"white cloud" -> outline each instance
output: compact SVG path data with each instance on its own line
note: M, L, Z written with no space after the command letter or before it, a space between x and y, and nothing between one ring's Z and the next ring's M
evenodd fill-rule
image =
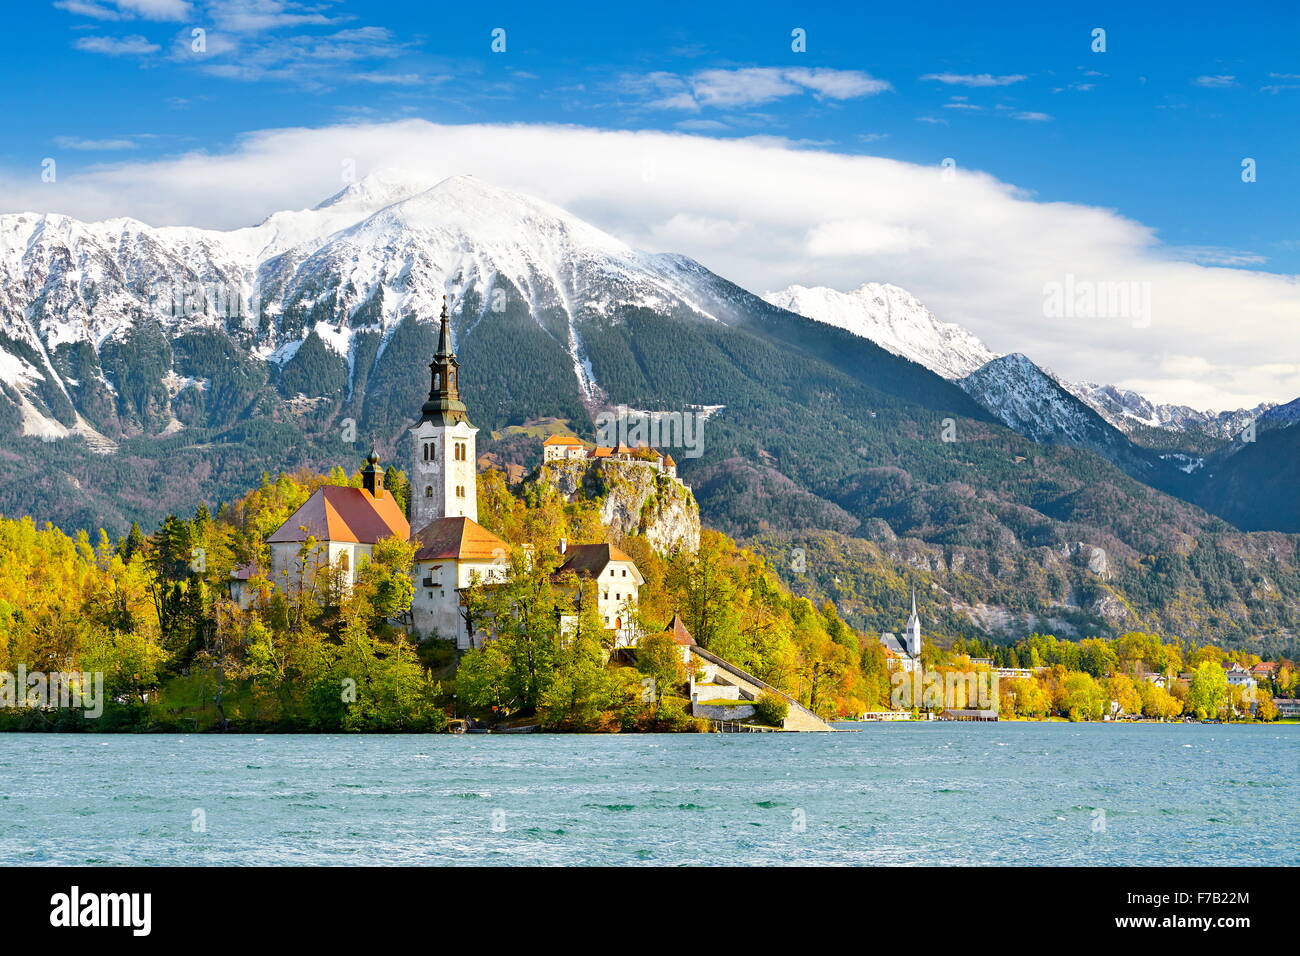
M994 87L1011 85L1026 80L1027 76L1018 74L1014 75L970 74L938 73L931 73L920 76L921 80L937 81L949 85L961 85L971 87Z
M117 7L124 12L133 13L143 18L153 20L178 21L190 16L192 12L191 5L183 0L114 0Z
M229 152L196 152L162 160L101 165L82 173L61 170L58 184L47 184L27 170L0 177L0 201L6 209L63 212L92 220L126 214L148 222L230 228L259 221L274 210L309 206L338 191L343 161L353 160L359 173L382 167L411 168L435 177L466 173L552 201L642 249L690 254L715 272L757 292L797 283L848 289L868 280L891 281L916 293L940 318L966 325L998 352L1022 351L1070 379L1140 385L1154 397L1220 409L1300 396L1300 368L1283 365L1300 353L1300 281L1291 276L1179 260L1147 227L1103 208L1040 200L987 174L821 150L775 140L727 139L652 131L632 132L536 125L435 125L419 119L391 123L264 131L247 135ZM1070 276L1076 281L1150 283L1151 320L1046 318L1045 286ZM1197 372L1169 356L1202 360Z
M697 111L702 108L734 109L758 105L793 95L810 93L819 98L842 100L877 94L893 88L890 84L860 71L823 68L785 68L752 67L735 69L709 69L686 75L660 71L644 75L622 77L621 84L623 91L645 99L651 108Z
M137 147L137 143L133 140L128 138L97 139L90 139L73 136L57 136L54 141L60 148L76 150L97 151L109 151L133 149Z
M890 253L900 253L924 248L930 244L927 234L902 225L883 223L872 219L837 220L821 224L808 231L805 249L811 257L839 259L848 256L869 256Z
M1012 114L1012 118L1020 121L1039 122L1043 122L1052 120L1052 116L1046 113L1029 111L1017 112Z
M268 80L293 83L310 89L325 90L340 82L407 86L444 81L447 77L393 72L361 67L395 58L411 46L412 41L398 39L386 28L366 26L346 29L327 34L250 36L242 34L209 33L207 54L200 58L199 68L208 75L249 82ZM177 38L172 58L178 62L193 61L188 36L183 32ZM339 71L345 65L352 67L348 72Z
M871 95L892 89L891 84L859 71L824 68L812 69L786 69L785 77L796 84L812 90L817 94L834 99L848 99Z
M160 47L139 34L119 38L94 36L79 38L74 45L79 50L116 56L121 55L143 55L159 51Z
M451 78L447 76L425 76L414 73L400 74L378 73L353 73L348 75L348 79L357 82L378 85L386 85L409 86L444 82Z
M193 12L190 4L184 0L105 0L101 2L94 0L63 0L55 3L55 7L74 14L110 21L138 18L159 21L180 21L190 16Z
M341 22L342 18L329 17L321 13L319 6L274 0L214 0L209 7L218 28L239 32L255 33L287 27L309 25L326 25Z
M1238 85L1236 81L1236 77L1231 75L1202 75L1193 80L1194 85L1209 88L1226 88Z
M1183 247L1171 247L1168 251L1174 257L1203 264L1232 266L1257 265L1267 262L1267 257L1254 252L1208 246L1185 246Z

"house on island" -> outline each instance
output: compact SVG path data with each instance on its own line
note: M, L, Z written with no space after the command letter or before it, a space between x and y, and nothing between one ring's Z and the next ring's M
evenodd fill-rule
M765 693L785 700L788 710L781 729L791 731L835 731L833 727L790 695L770 685L719 656L700 647L690 633L680 615L675 613L665 630L679 649L688 677L688 691L692 716L716 721L733 722L748 720L755 715L754 701Z
M413 632L421 637L437 635L454 639L459 651L481 646L485 638L482 633L472 634L462 612L460 593L475 583L505 582L509 571L509 545L469 517L436 518L414 535L413 539L419 546L414 557L415 592L411 611Z
M567 558L554 574L555 579L561 581L571 574L584 581L595 582L598 613L605 628L614 632L614 647L633 647L639 638L634 619L640 588L644 585L645 579L632 559L617 547L607 543L568 546L566 541L560 540L560 553Z

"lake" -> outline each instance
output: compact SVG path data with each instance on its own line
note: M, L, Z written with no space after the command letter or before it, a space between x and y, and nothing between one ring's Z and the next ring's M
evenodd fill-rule
M918 864L1295 865L1299 863L1298 726L1018 723L894 723L835 734L648 735L280 736L0 734L0 864L489 864Z

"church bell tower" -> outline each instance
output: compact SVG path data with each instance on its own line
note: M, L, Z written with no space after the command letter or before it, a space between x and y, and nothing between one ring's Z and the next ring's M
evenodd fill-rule
M442 518L467 517L477 522L476 471L476 429L470 423L459 392L459 364L452 348L450 323L446 300L444 295L437 350L430 365L431 383L428 399L422 406L420 421L412 431L414 442L411 499L411 526L413 533L423 530L431 521Z

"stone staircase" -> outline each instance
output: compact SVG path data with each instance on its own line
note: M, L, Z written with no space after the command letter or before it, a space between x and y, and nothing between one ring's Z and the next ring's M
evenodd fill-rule
M832 727L793 698L714 654L695 645L684 648L688 653L686 664L691 673L690 690L693 716L730 721L742 720L754 715L753 703L763 692L779 696L788 703L788 713L782 729L789 731L834 731ZM699 682L693 678L696 669L704 671L704 680ZM734 706L707 702L736 701Z

